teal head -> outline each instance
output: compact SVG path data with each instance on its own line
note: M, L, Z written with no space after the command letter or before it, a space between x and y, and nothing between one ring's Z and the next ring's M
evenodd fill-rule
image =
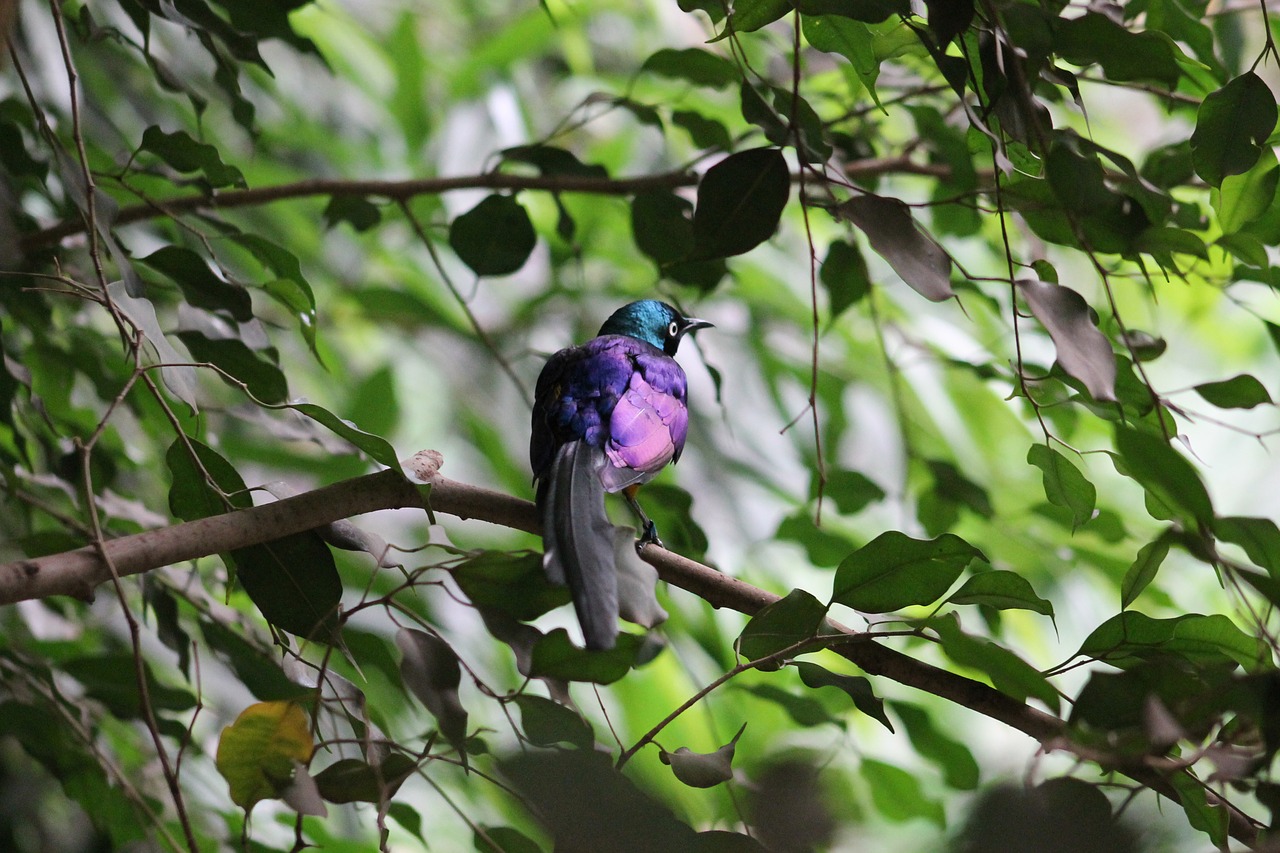
M615 334L626 335L644 341L664 351L667 355L672 356L676 353L681 338L688 332L712 326L708 321L686 317L669 304L651 299L646 299L627 304L615 311L601 327L599 335Z

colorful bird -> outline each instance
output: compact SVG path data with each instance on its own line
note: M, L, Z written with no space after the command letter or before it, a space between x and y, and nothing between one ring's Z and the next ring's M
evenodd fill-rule
M688 429L686 374L673 357L684 334L713 324L685 316L667 303L644 299L619 308L602 326L597 336L580 346L560 350L547 361L536 384L529 457L537 486L537 505L543 522L544 568L551 581L569 585L587 649L612 649L617 635L618 602L614 528L604 510L604 493L622 491L644 528L641 543L658 542L655 526L635 502L636 489L681 455Z

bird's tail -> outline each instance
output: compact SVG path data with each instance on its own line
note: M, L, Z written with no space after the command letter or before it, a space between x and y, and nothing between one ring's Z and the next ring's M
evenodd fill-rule
M543 520L544 568L551 581L569 585L587 649L610 649L616 644L618 601L614 527L606 515L600 470L607 463L603 450L578 440L560 446L546 476L539 483L538 501Z

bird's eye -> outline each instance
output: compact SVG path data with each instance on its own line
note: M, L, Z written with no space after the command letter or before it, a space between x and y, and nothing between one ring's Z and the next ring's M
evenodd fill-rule
M667 331L669 337L674 337L678 336L680 329L679 325L676 321L672 321L669 326Z

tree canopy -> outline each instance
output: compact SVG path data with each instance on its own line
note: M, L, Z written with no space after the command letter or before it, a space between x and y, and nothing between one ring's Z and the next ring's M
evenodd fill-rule
M1043 0L701 0L383 3L222 0L0 1L7 60L0 74L0 531L0 849L248 850L719 851L862 849L1045 850L1225 849L1266 844L1280 799L1276 604L1280 604L1275 387L1280 337L1276 15L1261 1L1163 0L1080 4ZM633 619L612 651L584 652L565 589L544 578L527 461L532 384L549 353L590 337L618 304L655 296L717 324L679 354L690 378L691 434L683 458L640 493L666 545L646 547L622 597Z

